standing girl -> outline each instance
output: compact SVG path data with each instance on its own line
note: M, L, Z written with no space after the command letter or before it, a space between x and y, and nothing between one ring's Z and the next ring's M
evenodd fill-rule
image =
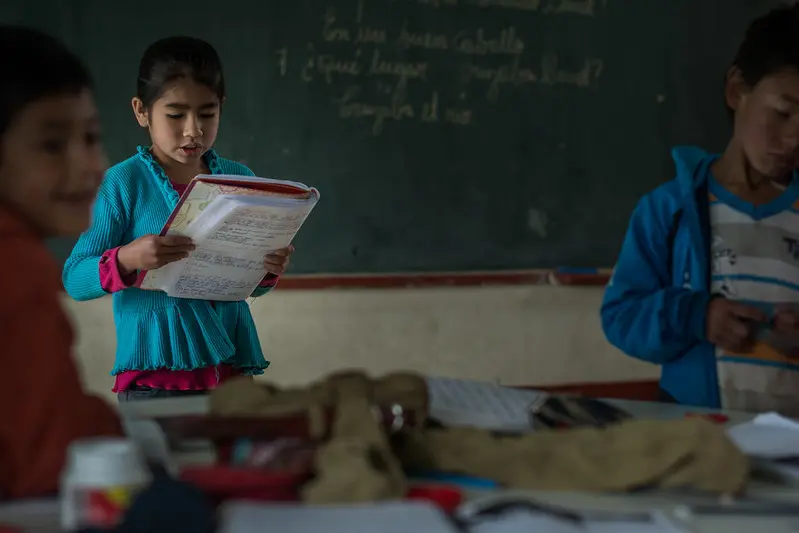
M131 102L138 124L149 131L152 146L139 147L135 155L109 169L100 188L91 228L81 236L64 267L63 279L67 292L77 300L90 300L112 292L117 341L114 390L121 401L198 394L208 391L232 376L261 374L267 366L247 302L215 302L173 298L160 291L145 291L135 287L139 273L185 258L192 250L190 239L158 235L190 180L199 174L254 175L245 165L220 157L213 149L225 96L225 85L220 58L209 43L189 37L172 37L155 42L145 52L140 63L136 95ZM287 265L292 249L286 249L264 258L265 279L252 296L261 296L272 288Z

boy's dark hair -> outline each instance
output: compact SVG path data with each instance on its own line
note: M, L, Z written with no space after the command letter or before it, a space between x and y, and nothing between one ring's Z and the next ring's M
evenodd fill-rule
M144 53L140 62L136 94L148 110L167 88L169 84L177 80L187 78L211 89L222 103L225 97L225 85L221 61L215 49L208 43L202 40L190 37L176 36L159 40L149 46Z
M799 71L799 4L793 3L772 10L765 15L753 21L749 26L733 62L734 66L738 67L744 80L752 88L765 77L787 68L792 68Z
M18 113L28 104L45 97L66 94L76 94L83 90L92 88L91 76L82 61L58 40L40 31L25 27L0 25L0 107L0 136L4 135Z

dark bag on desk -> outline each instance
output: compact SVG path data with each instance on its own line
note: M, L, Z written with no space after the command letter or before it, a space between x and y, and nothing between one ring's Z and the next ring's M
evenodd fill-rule
M136 498L124 516L122 523L112 530L88 528L80 530L77 533L171 533L180 532L203 533L214 533L217 529L216 509L198 489L186 483L171 479L166 473L156 473L153 483Z
M621 409L617 408L602 400L572 396L559 396L543 395L530 406L530 422L533 428L556 428L560 429L584 427L602 427L630 419L632 415Z

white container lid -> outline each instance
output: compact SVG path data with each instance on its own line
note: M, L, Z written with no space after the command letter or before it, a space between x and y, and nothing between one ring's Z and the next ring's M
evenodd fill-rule
M122 438L92 438L75 441L69 446L67 462L65 473L70 484L90 486L119 486L142 485L149 483L150 477L149 469L145 464L139 449L132 441Z

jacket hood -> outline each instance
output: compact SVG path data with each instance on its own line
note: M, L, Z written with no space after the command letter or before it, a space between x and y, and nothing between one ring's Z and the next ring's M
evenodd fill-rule
M692 146L679 146L672 149L672 156L675 163L676 171L676 179L680 186L680 190L686 193L694 190L702 184L706 178L705 172L696 172L706 161L712 155L700 148Z

